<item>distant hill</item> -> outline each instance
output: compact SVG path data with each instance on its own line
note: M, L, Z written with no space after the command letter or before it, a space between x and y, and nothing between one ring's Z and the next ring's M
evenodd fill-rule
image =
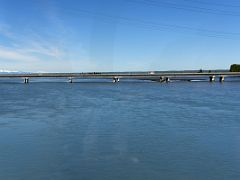
M29 72L14 71L8 70L1 70L0 68L0 74L24 74Z
M1 75L2 74L11 73L18 73L18 71L14 71L6 70L0 70Z

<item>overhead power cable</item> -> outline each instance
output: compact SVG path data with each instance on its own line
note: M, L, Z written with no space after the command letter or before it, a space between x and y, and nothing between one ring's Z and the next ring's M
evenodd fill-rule
M181 0L183 1L190 2L198 4L208 5L213 6L225 7L234 8L239 8L240 6L240 5L232 4L218 3L214 2L210 2L197 0Z
M152 6L164 8L170 8L180 10L188 11L197 13L214 14L220 15L231 16L240 17L240 13L236 11L232 11L219 9L213 8L188 5L184 4L180 4L169 2L164 1L146 0L126 0L126 2L135 3L139 3Z
M74 8L62 8L60 7L61 10L73 13L80 15L85 15L94 17L99 18L109 19L113 21L118 21L118 22L130 25L136 25L141 27L153 29L158 30L156 29L168 31L169 30L174 31L178 31L180 30L186 32L190 32L194 33L198 35L211 37L230 38L238 38L240 37L240 33L234 32L229 32L213 30L201 28L196 28L188 26L177 25L173 24L161 23L143 20L136 18L130 18L122 16L111 15L104 13L98 12L94 12L82 9Z

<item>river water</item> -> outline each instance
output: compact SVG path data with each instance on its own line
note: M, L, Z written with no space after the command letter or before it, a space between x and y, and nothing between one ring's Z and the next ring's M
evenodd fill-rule
M35 180L49 179L58 180L186 180L219 180L223 179L232 180L240 180L240 82L215 83L203 82L183 82L164 84L149 82L122 82L115 84L108 82L84 82L71 84L59 82L41 82L26 84L14 82L1 82L0 87L0 180L24 180L28 179Z

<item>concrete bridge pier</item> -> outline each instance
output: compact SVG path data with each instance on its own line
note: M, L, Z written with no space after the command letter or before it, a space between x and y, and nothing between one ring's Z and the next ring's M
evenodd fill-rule
M166 77L165 80L166 83L169 83L170 82L170 78L168 77Z
M169 77L165 77L161 76L159 81L162 83L164 82L169 83L170 82L170 78Z
M219 78L219 82L222 82L220 83L224 82L225 78L225 76L220 76Z
M120 80L118 77L114 77L113 79L113 83L117 83L121 81Z
M29 82L29 78L25 77L27 78L24 78L24 84L28 84Z
M71 76L68 81L69 83L73 83L73 78Z
M161 76L159 80L160 84L161 83L165 82L165 77Z
M214 82L215 80L215 76L213 75L214 76L210 76L209 79L210 82Z

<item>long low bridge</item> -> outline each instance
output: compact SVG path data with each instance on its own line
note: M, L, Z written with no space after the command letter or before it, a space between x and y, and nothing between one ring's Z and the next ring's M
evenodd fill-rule
M29 79L34 78L67 78L70 83L72 83L74 78L75 79L111 79L115 83L120 81L120 79L129 79L148 80L162 82L169 82L172 80L188 81L197 80L210 80L208 81L213 82L218 79L219 83L224 81L226 77L240 77L240 72L230 72L224 71L222 72L159 72L155 73L151 72L145 72L137 73L133 72L125 73L95 73L97 72L89 73L12 73L0 74L0 78L22 78L24 83L29 83Z

